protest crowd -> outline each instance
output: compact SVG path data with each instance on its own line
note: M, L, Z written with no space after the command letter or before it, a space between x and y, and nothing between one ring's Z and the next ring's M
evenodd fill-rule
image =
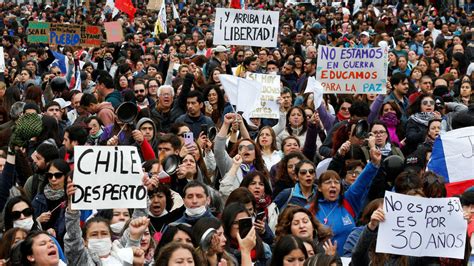
M474 111L474 4L470 1L404 1L388 0L335 2L263 1L213 1L209 2L124 0L0 2L1 33L0 66L0 265L208 265L212 266L289 265L471 265L471 235L474 229Z

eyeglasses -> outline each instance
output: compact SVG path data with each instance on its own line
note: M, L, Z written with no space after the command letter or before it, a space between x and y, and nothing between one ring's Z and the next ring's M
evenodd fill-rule
M24 217L27 217L32 216L33 212L34 211L30 208L27 208L21 211L12 211L12 213L11 215L13 220L17 220L20 219L22 213Z
M347 173L348 175L357 176L361 173L361 171L355 170L351 170L347 171Z
M45 177L49 179L52 179L54 176L57 180L58 179L64 176L64 173L60 172L52 173L47 172L46 174L45 172Z
M245 148L250 151L255 149L255 148L254 144L250 144L246 145L240 144L238 148L239 152L243 150Z
M187 132L183 132L179 134L177 134L177 136L182 137L184 137L184 135L189 133L189 131Z
M135 93L143 93L146 91L143 89L139 89L141 90L134 90Z
M329 185L333 184L338 185L340 184L340 180L333 179L329 179L321 183L325 185Z
M433 105L436 103L432 100L424 100L423 102L422 100L422 105Z
M300 169L299 172L299 174L304 175L308 174L307 173L311 174L311 175L315 173L315 170L313 169Z
M382 130L378 131L373 131L372 133L375 135L382 135L386 133L386 131Z
M169 93L163 93L158 96L162 97L171 97L171 94Z

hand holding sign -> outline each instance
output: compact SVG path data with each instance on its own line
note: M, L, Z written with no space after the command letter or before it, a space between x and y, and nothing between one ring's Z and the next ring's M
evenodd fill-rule
M386 191L384 199L384 212L377 210L372 216L369 225L369 229L375 229L378 224L379 228L377 238L377 243L376 252L419 257L436 255L438 257L455 258L460 259L464 258L464 254L466 241L467 223L464 217L462 207L458 198L424 198L400 194Z
M384 212L382 208L378 208L380 209L375 210L371 216L371 218L369 224L366 226L368 226L370 230L375 231L379 225L379 223L384 221L385 220L385 216Z

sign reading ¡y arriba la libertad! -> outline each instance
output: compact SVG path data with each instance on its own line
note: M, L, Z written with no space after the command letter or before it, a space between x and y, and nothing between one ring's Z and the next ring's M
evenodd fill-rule
M276 47L277 45L279 22L279 11L265 11L247 10L235 9L217 8L214 29L214 44L229 45L240 45L260 47Z
M76 192L72 199L72 209L79 210L123 208L146 208L147 192L146 188L142 184L143 172L141 164L141 160L136 147L132 146L74 146L74 153L75 162L74 167L74 183L76 187Z

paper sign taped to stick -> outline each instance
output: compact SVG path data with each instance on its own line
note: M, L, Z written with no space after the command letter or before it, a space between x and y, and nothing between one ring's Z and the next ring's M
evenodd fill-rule
M279 106L276 99L280 96L281 89L280 88L280 76L278 75L261 74L253 73L248 73L246 79L253 80L259 82L262 86L259 98L260 105L250 114L250 117L255 118L260 118L279 119ZM245 94L247 101L254 101L257 94ZM240 106L240 100L245 100L239 96L238 102Z
M276 47L277 45L279 22L279 11L262 11L234 9L217 8L214 29L214 44L231 45L240 45L262 47Z
M380 223L378 230L376 252L419 257L430 256L463 259L464 257L466 240L467 222L463 217L463 209L458 198L425 198L400 194L386 191L384 198L383 209L385 213L385 221Z
M147 190L142 184L143 173L141 164L141 160L136 147L132 146L74 146L74 153L75 162L74 167L74 183L76 187L76 192L72 199L72 209L78 210L125 208L146 208Z
M122 42L124 39L123 31L120 22L116 21L112 21L114 22L106 22L105 21L104 26L107 36L107 42L109 43Z
M339 48L320 45L318 49L318 64L316 72L316 79L322 83L326 93L353 94L386 94L388 63L388 47L366 48Z

